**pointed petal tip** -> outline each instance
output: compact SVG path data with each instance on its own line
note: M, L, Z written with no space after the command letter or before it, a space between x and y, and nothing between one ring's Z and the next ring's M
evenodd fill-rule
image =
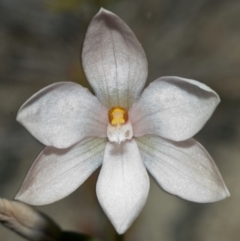
M127 222L126 219L124 219L121 221L115 219L109 216L108 217L110 220L117 233L120 235L122 235L130 228L134 221L138 216L139 214L130 222ZM108 212L105 212L105 209L104 212L106 213Z
M219 194L214 197L212 201L212 202L216 202L221 201L231 196L231 195L223 179L222 180L222 190L223 191L219 190ZM208 201L211 202L211 201L212 200Z
M93 18L93 19L97 18L95 19L105 19L105 20L109 18L115 18L113 17L120 19L116 14L102 7L101 7L94 17Z
M104 9L106 8L101 7L98 13L100 13L108 10Z
M231 195L227 187L226 186L225 184L225 197L222 198L224 199L230 197Z
M120 235L123 235L131 226L135 219L130 222L127 222L126 219L122 220L122 222L120 222L116 220L113 218L109 217L110 220L117 233Z
M204 203L212 203L221 201L231 196L230 192L229 191L223 182L224 186L222 192L219 192L218 195L214 195L211 199L211 197L208 197L210 198L204 201L201 202Z
M120 221L115 219L111 217L109 217L110 220L117 233L120 235L123 235L131 226L134 221L133 219L132 222L127 222L126 219L124 219Z
M223 192L222 190L222 192L221 194L220 192L218 196L214 196L211 200L207 200L202 203L210 203L221 201L231 196L230 192L229 191L225 185Z
M120 235L121 235L125 233L129 227L125 226L121 225L123 226L116 226L114 225L116 232Z
M227 197L230 197L231 195L228 189L226 188L227 193Z
M21 200L21 194L19 194L19 191L14 198L15 201L20 201L24 202L25 201Z
M212 195L206 196L206 197L202 199L198 199L194 198L193 199L189 198L185 199L187 198L182 194L177 194L180 198L193 202L200 203L213 203L217 202L222 201L227 198L231 196L230 192L229 191L224 182L222 182L222 190L221 188L215 193L210 194ZM177 195L173 193L172 193L172 194Z
M104 13L105 14L115 14L110 11L102 7L101 7L97 14L97 15L100 14Z
M22 111L23 104L19 109L16 116L16 121L20 123L21 125L25 125L24 124L22 121L22 117L21 113L22 115L21 109Z

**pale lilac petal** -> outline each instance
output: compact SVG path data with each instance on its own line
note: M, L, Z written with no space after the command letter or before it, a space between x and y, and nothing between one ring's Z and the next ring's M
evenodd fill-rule
M155 136L146 136L137 138L137 142L143 160L146 167L163 189L184 199L196 202L214 202L225 198L230 195L228 189L227 189L218 169L211 157L208 153L198 142L193 139L181 142L171 142Z
M216 107L220 101L219 97L215 92L205 85L196 81L177 77L163 77L154 81L145 89L137 103L133 105L129 113L130 119L133 126L133 131L135 137L151 134L158 135L165 138L176 141L182 141L190 138L200 130L211 116Z
M83 67L88 80L92 87L100 102L107 107L120 106L128 109L138 98L145 84L148 72L147 67L147 60L143 49L134 34L124 21L114 14L102 8L96 16L92 20L87 31L83 46L82 57Z
M111 221L118 233L124 233L129 227L139 214L145 203L148 195L149 187L149 178L140 156L139 149L134 139L119 144L114 144L109 142L106 146L104 157L103 165L100 172L97 184L97 197L104 211Z
M107 109L100 104L96 97L91 94L87 89L75 83L69 82L61 82L59 83L53 84L41 90L24 103L18 112L17 119L34 137L47 146L53 146L57 148L67 148L81 140L87 137L106 137L108 119L107 118Z
M57 224L56 224L48 217L38 211L27 205L23 203L15 201L11 201L4 199L0 199L0 221L3 225L29 240L34 241L55 241L60 240L62 234L60 229Z
M107 140L102 138L89 138L70 148L66 149L58 149L51 147L46 147L37 158L30 169L15 199L19 200L32 205L43 205L55 202L67 196L78 188L102 163L104 150Z

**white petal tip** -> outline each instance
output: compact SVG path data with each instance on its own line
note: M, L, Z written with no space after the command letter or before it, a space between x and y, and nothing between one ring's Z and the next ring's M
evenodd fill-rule
M144 198L144 200L141 206L140 211L134 215L131 212L129 213L125 216L120 219L112 216L108 216L117 233L120 235L124 234L131 226L135 220L139 215L139 213L142 209L145 204L147 198ZM104 210L107 215L107 211L105 208ZM130 219L128 218L131 217Z
M101 7L98 13L100 13L108 10L104 9L106 8Z
M231 195L228 189L227 190L227 196L225 197L230 197Z
M17 120L20 124L20 120L19 113L18 111L16 118L16 122Z
M97 14L105 13L110 14L115 14L113 13L112 12L105 9L106 8L101 7L98 13Z
M20 124L24 126L24 117L22 115L22 106L18 111L16 118L16 121L20 123Z
M124 234L131 226L135 219L138 215L132 220L128 220L128 218L126 217L120 220L121 219L117 219L109 216L109 218L117 233L120 235ZM128 215L131 216L131 215L132 214Z
M227 188L226 186L225 189L225 194L223 198L224 199L230 197L231 195L228 189Z
M123 226L123 225L118 227L115 225L114 224L115 229L119 235L120 235L124 234L129 227L125 226Z
M186 198L185 194L184 193L180 194L177 194L177 196L188 201L199 203L212 203L221 201L231 196L230 193L226 187L227 186L223 187L219 190L215 192L213 192L209 190L209 193L204 193L206 194L200 197L196 197ZM171 194L176 195L175 193L171 193L170 191Z
M118 17L117 15L110 11L104 8L100 8L100 9L96 15L95 14L94 18L98 17L96 18L101 17L99 18L103 17L101 18L110 17L115 17L113 16Z
M212 200L209 200L209 202L215 202L223 200L231 196L231 195L223 180L222 181L222 190L219 189L219 193L215 195L214 194Z
M211 198L205 202L208 203L221 201L231 196L228 190L227 189L225 190L220 194L218 196L214 196L211 200Z
M19 192L18 192L15 197L14 200L21 201L22 201L21 199L21 195L19 195ZM23 201L23 202L24 202L25 201Z

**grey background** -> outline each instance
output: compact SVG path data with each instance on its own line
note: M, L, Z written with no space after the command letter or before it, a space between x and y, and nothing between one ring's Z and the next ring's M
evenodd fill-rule
M198 80L208 85L220 94L222 101L211 119L196 137L212 155L231 193L231 197L218 203L206 204L193 203L180 199L165 192L152 180L150 193L147 203L139 217L125 235L126 241L139 241L143 240L158 241L238 241L240 234L240 187L240 22L240 1L234 0L225 1L221 0L104 0L50 0L0 0L0 197L12 199L17 192L31 164L43 147L40 143L36 140L22 127L15 120L18 109L24 101L41 88L55 82L69 80L88 86L82 70L79 58L84 35L89 22L101 6L119 15L132 29L142 44L149 61L149 82L163 75L175 75ZM93 235L108 241L113 240L114 230L98 204L95 193L95 186L98 173L97 171L73 194L56 203L38 208L49 215L65 229ZM23 239L0 225L0 241L19 241Z

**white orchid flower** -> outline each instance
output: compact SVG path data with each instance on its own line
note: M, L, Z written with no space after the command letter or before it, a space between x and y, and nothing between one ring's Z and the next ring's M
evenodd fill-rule
M53 84L41 90L30 98L19 110L17 119L34 137L47 146L39 155L28 172L16 199L34 205L43 205L55 202L65 197L74 191L102 164L101 170L98 178L96 190L98 199L104 211L111 221L119 234L124 233L140 213L146 201L149 190L149 179L146 169L151 173L161 187L167 191L184 199L196 202L213 202L226 198L229 193L219 172L214 162L208 153L198 142L191 138L201 129L212 114L220 100L217 94L211 89L203 84L193 80L176 77L162 77L154 81L143 90L147 77L148 70L146 57L143 49L132 31L118 16L102 8L91 22L84 41L82 56L83 67L88 80L97 96L92 95L89 91L76 83L64 82Z

